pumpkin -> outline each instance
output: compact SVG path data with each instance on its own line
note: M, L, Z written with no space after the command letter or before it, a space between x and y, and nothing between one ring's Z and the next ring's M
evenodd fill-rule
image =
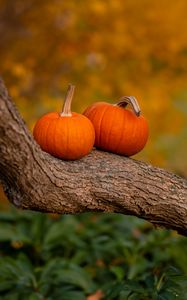
M146 120L142 115L137 101L134 96L123 96L117 104L112 104L104 102L97 102L93 104L86 109L83 114L90 119L95 129L95 147L107 151L126 156L131 156L137 153L143 149L147 141L148 137L148 124ZM132 110L126 109L127 104L131 104Z
M70 84L65 98L65 99L62 111L61 113L55 112L51 112L41 117L36 123L33 131L33 135L35 139L44 151L49 153L54 156L60 158L67 160L73 160L78 159L88 154L91 150L93 146L95 137L95 133L94 128L90 120L86 116L79 114L75 112L71 112L71 104L74 92L74 86Z

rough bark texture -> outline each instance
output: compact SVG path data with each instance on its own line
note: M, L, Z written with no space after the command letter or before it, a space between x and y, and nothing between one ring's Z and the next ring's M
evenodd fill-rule
M65 161L55 158L44 152L40 148L33 139L31 134L25 125L14 105L8 96L7 91L2 81L0 81L0 177L6 194L8 198L16 207L25 209L36 210L45 212L66 213L72 214L89 211L112 212L134 215L148 220L152 223L157 225L176 230L180 233L187 236L187 181L176 175L142 162L109 153L93 150L91 154L78 161Z

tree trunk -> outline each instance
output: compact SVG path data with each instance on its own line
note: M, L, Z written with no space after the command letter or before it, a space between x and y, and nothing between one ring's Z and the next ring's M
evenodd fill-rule
M5 192L8 198L16 207L26 209L48 212L53 212L61 214L67 213L72 214L91 211L120 213L125 214L134 215L147 220L156 225L176 230L180 233L187 236L187 181L183 178L159 168L154 167L148 164L132 159L105 152L94 150L87 156L77 161L64 161L56 158L42 151L33 139L32 136L8 95L7 91L2 81L0 81L0 178Z

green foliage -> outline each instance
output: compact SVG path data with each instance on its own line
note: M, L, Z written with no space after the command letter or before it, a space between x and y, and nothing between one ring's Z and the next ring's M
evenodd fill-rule
M186 255L187 243L186 239L177 235L173 232L159 229L153 229L151 225L144 221L138 219L117 214L85 214L74 216L56 216L37 213L13 211L0 213L0 300L38 300L42 299L51 300L70 300L74 299L81 300L86 300L88 296L99 290L103 293L103 299L109 300L158 299L162 300L187 299L187 259Z

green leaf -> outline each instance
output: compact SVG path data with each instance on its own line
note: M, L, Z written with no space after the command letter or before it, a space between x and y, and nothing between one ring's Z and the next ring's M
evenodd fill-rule
M89 293L93 288L94 287L90 278L89 274L82 269L76 266L75 266L69 269L68 268L61 270L56 270L58 271L54 272L54 275L56 275L57 282L61 283L65 283L82 288L84 291Z
M110 270L116 277L116 279L120 280L119 281L123 279L125 274L124 269L122 267L116 266L112 266L111 265Z
M16 261L15 259L8 257L4 258L0 260L0 291L13 290L16 288L21 290L19 291L23 291L28 288L32 288L35 282L35 277L33 273L32 272L32 267L29 260L28 259L24 254L21 254Z
M62 288L57 290L56 290L53 295L54 298L52 299L59 300L74 300L72 299L79 300L86 300L85 294L83 292L79 291L71 291L73 290L66 291L66 290Z
M28 238L22 234L22 233L17 230L17 228L12 225L8 224L2 224L4 225L0 227L0 242L6 242L19 241L23 242L28 241Z
M68 263L62 260L58 259L53 259L50 263L46 265L42 272L40 282L41 287L45 289L46 291L46 287L45 283L48 282L53 285L53 284L61 286L63 284L68 284L74 286L76 286L82 289L86 292L91 292L94 287L94 285L91 279L90 274L80 267L71 263Z
M29 295L27 299L30 300L42 300L43 298L43 296L36 293L33 293Z

